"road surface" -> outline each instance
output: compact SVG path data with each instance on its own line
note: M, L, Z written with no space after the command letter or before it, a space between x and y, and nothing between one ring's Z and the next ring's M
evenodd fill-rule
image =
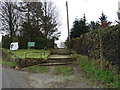
M76 72L76 71L75 69L75 74L68 76L54 75L53 72L55 68L54 66L52 67L51 68L50 72L46 73L33 73L22 71L15 70L7 68L2 68L2 88L94 88L94 86L93 86L87 81L86 80L81 74Z
M7 68L2 68L2 88L30 88L32 87L28 84L28 80L29 81L27 77L29 74L27 72L19 71Z

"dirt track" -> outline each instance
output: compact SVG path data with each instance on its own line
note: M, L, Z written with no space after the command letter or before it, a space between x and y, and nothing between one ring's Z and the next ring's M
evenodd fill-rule
M36 74L31 74L30 77L31 81L31 85L36 88L95 88L80 72L77 72L76 67L72 67L74 68L74 74L69 76L55 75L54 76L52 71L54 70L55 66L53 66L52 65L51 70L49 73L41 74L42 73Z
M32 88L30 87L37 88L94 88L96 87L92 85L84 76L80 71L77 71L77 68L73 66L70 66L74 68L74 74L70 75L70 76L54 75L53 72L55 68L55 66L50 66L50 71L47 73L34 73L26 71L15 70L8 68L3 68L2 79L3 77L3 87L6 88Z

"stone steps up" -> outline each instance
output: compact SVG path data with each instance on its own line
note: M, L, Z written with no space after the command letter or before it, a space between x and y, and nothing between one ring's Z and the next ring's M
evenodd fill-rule
M69 62L65 63L66 62L62 63L58 62L60 63L48 63L38 64L41 66L53 66L64 65L68 65L73 64L73 62Z
M65 65L72 64L77 60L75 58L69 55L50 55L50 57L48 59L46 64L49 65L50 63L51 67L53 65Z
M69 50L65 49L53 49L52 51L51 49L51 54L54 55L70 55L71 53Z
M52 51L51 49L51 54L48 58L46 63L41 64L39 65L46 66L50 66L63 65L73 64L76 60L73 56L72 56L70 51L65 49L53 49Z

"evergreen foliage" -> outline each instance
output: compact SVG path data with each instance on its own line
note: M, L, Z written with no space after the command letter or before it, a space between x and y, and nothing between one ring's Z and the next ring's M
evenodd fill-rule
M95 30L99 28L99 23L97 22L91 21L89 25L89 29L90 31Z
M2 1L4 2L0 3L1 7L0 10L2 11L0 15L2 21L2 25L4 25L4 27L2 27L2 30L6 29L8 37L3 37L3 42L3 48L8 48L8 45L6 46L4 46L5 43L8 43L4 40L4 39L9 38L10 38L10 42L14 42L14 38L16 39L15 41L19 42L20 49L21 48L27 48L27 42L36 42L36 47L34 47L38 49L48 47L53 47L54 45L54 41L59 39L60 33L58 30L59 22L58 17L55 6L54 5L52 2L13 2L6 2ZM5 17L4 15L5 13ZM9 28L7 29L5 28ZM10 16L7 16L8 15Z
M111 22L107 20L107 16L102 12L102 13L99 19L100 19L100 27L103 28L107 27L113 22Z
M70 34L71 32L70 37L70 38L74 38L79 37L83 34L87 32L88 32L89 28L86 22L86 18L85 13L83 17L84 18L79 19L81 20L77 19L73 22L73 29L72 27Z
M119 37L120 33L119 35L120 31L120 25L115 25L117 26L111 26L106 28L102 28L101 30L102 50L103 59L110 62L113 66L118 67L119 67L119 69L120 71L120 66L119 66L120 62L119 58L120 58L119 54L118 56L119 50L119 46L120 40L119 42L120 35ZM96 30L95 30L87 33L81 36L80 38L72 39L71 43L71 47L76 51L77 51L77 53L88 56L89 58L100 59L100 49L99 36L98 32L100 29Z

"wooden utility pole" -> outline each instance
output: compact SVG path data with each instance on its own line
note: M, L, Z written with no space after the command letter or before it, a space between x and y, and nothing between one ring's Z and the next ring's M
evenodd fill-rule
M68 33L68 39L70 43L70 39L69 26L69 20L68 7L68 2L66 0L66 4L67 16L67 21Z

